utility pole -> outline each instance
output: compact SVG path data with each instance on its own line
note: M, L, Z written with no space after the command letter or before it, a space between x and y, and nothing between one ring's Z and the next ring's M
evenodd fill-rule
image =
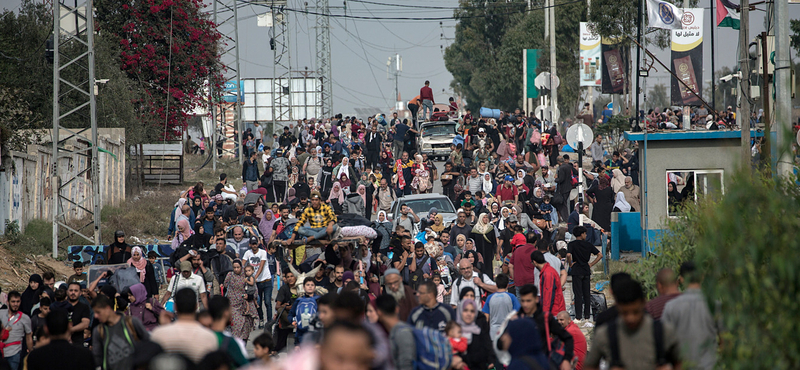
M236 85L229 93L234 92L236 96L234 104L235 118L231 121L227 119L226 109L226 102L220 99L220 92L214 90L214 86L210 83L209 98L213 132L210 147L212 154L212 170L216 172L218 152L234 155L238 151L237 147L242 145L243 126L241 115L241 107L243 96L241 89L238 40L238 16L236 0L213 0L212 7L212 19L218 31L222 36L220 57L221 70L226 72L224 84L230 80ZM228 140L233 142L230 150L225 150L225 144ZM238 136L229 136L229 130L238 131ZM238 155L239 162L243 163L244 159L242 155ZM235 73L235 75L227 75L227 73ZM218 141L223 145L218 146Z
M286 8L287 4L286 0L273 0L270 2L273 21L272 36L270 40L270 46L273 51L273 84L272 88L273 98L272 115L273 131L277 130L278 124L282 122L291 121L293 116L291 91L292 87L291 76L292 76L290 56L289 17L289 10Z
M763 113L763 119L765 124L762 151L761 161L765 164L764 168L771 171L771 155L770 148L772 144L770 134L771 130L770 103L769 84L770 76L769 71L768 36L768 32L761 32L760 36L761 44L761 50L760 50L762 66L761 95Z
M751 165L750 128L750 113L751 109L750 102L750 68L749 45L749 0L741 0L740 9L741 9L740 20L739 45L740 54L739 65L741 75L739 97L739 108L737 111L737 115L740 119L742 159L742 165L749 169Z
M332 101L332 79L330 33L330 15L329 0L316 0L316 10L319 14L316 17L316 47L317 45L316 58L317 76L319 80L318 85L320 93L321 117L326 118L333 116Z
M53 4L53 114L51 178L52 208L52 258L58 258L58 242L76 234L94 245L101 245L100 213L102 200L99 188L98 126L96 117L94 31L93 0L85 0L68 7L59 1ZM84 157L85 163L72 163L76 157ZM86 189L79 195L72 191L72 187ZM84 218L77 226L70 218ZM72 67L78 72L61 73L62 69L69 72ZM61 229L68 235L59 237ZM73 142L79 143L81 147L76 147ZM61 45L67 46L61 51Z
M551 102L551 123L556 125L559 118L556 114L558 109L557 80L556 52L555 41L555 0L549 0L549 25L550 47L550 62L551 72L550 76L551 80L550 82Z
M395 82L395 109L399 111L402 107L399 92L399 74L402 70L402 59L400 55L396 53L395 56L389 58L387 62L387 78L391 80L393 78Z
M774 0L775 42L775 69L774 69L776 122L779 159L777 163L778 175L786 179L793 175L793 156L791 150L791 141L793 141L791 115L791 87L794 82L791 77L789 33L788 10L788 0Z

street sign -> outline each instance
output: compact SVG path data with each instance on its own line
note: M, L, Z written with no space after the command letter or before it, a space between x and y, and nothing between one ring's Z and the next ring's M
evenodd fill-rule
M546 120L554 122L558 122L560 115L560 111L557 107L551 120L551 107L548 105L538 105L534 111L535 116L540 118Z
M567 142L571 147L577 151L579 146L578 143L582 141L584 149L588 147L591 143L594 136L592 130L588 125L581 123L577 124L573 124L567 131L566 138Z
M534 83L537 88L551 90L550 86L551 84L551 76L550 72L542 72L535 78ZM557 89L560 85L560 79L555 75L555 86Z

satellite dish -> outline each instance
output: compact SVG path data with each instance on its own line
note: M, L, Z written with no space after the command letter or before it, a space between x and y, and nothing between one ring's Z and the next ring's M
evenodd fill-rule
M594 137L592 129L588 125L581 123L573 124L567 131L566 138L567 142L572 148L577 150L579 141L583 143L583 147L586 148L590 145Z

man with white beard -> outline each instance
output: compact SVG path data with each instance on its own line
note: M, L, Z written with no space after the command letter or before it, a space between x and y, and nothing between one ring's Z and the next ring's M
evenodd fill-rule
M398 304L399 310L399 317L401 321L405 322L413 308L419 305L418 304L415 293L415 291L408 286L403 284L399 270L393 268L385 270L384 277L385 292L394 297Z

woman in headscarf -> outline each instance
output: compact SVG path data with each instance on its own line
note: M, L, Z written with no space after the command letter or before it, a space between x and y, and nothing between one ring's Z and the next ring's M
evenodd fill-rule
M483 370L492 368L499 364L491 341L489 324L485 315L479 312L478 305L473 299L466 298L461 300L458 310L456 320L461 327L462 335L467 341L467 352L463 354L462 359L469 369Z
M694 176L688 175L686 181L685 185L681 193L682 201L688 201L686 200L693 201L694 199L695 187L694 180ZM626 185L627 183L627 177L626 179Z
M484 261L493 261L497 248L497 242L494 227L491 222L488 213L484 213L479 216L475 226L473 228L470 235L471 239L474 239L476 251L483 256ZM484 264L483 269L480 271L492 277L491 265L491 262L489 262Z
M457 266L457 261L460 261L461 257L466 245L466 237L462 234L458 234L455 239L455 243L452 245L445 245L444 251L451 254L454 258L454 262Z
M170 223L168 229L168 235L173 235L177 228L177 222L182 216L182 207L186 204L187 200L186 198L179 198L175 204L173 210L171 214Z
M349 194L352 190L351 191L351 186L352 184L346 172L340 172L339 179L338 177L338 182L342 191L346 194L345 195Z
M523 181L523 183L529 190L534 188L535 186L535 180L532 176L528 175L526 171L522 169L518 169L517 172L517 179Z
M251 302L247 300L247 295L245 290L246 278L241 260L237 259L232 262L233 271L229 272L224 280L227 290L226 294L230 301L231 313L231 333L234 337L242 339L246 343L249 338L250 333L255 330L255 320L259 318L254 298Z
M391 241L392 229L392 223L387 219L386 212L382 210L378 212L377 219L373 221L372 226L378 234L380 239L379 251L384 254L388 253L388 249ZM376 241L372 243L375 245Z
M628 176L625 179L625 185L619 191L624 194L626 201L630 204L631 208L631 212L641 211L640 198L640 190L639 186L635 185L633 181L632 177ZM692 176L688 179L691 180ZM687 185L688 187L688 180Z
M494 180L489 172L488 172L481 175L482 177L482 189L486 194L490 194L494 195L496 190L496 184Z
M500 207L498 203L496 202L492 202L490 206L491 217L495 223L499 218L500 216Z
M325 165L323 166L319 175L318 183L320 184L321 194L323 198L327 197L331 190L334 180L332 173L334 168L331 158L325 158Z
M586 195L590 197L593 202L594 206L591 218L605 230L610 230L611 222L611 214L614 204L616 191L613 190L606 175L600 174L598 177L598 181L594 184L586 191Z
M617 168L617 169L612 170L613 177L610 184L612 188L614 193L618 193L620 189L625 186L625 177L621 170Z
M139 275L139 281L143 284L146 289L147 297L156 297L158 300L159 288L155 276L154 268L149 262L140 247L137 246L132 248L132 257L127 260L127 264L134 267Z
M264 211L264 215L260 221L259 220L258 229L262 236L264 241L268 241L273 231L274 223L278 220L274 216L272 209L267 209Z
M357 192L359 192L358 188L362 186L364 187L365 205L365 218L370 219L373 213L373 201L375 188L374 184L368 177L367 173L365 172L361 174L361 178L357 184ZM373 173L369 175L374 176Z
M127 297L129 304L125 312L126 315L139 319L147 330L151 331L159 325L158 318L161 313L164 309L156 297L154 298L149 295L145 286L142 283L133 285L129 289L129 293Z
M626 200L625 194L623 192L619 192L616 196L616 200L612 212L630 212L631 210L631 206Z
M189 224L189 221L185 219L182 219L177 222L177 229L171 243L173 250L176 250L183 242L191 237L194 233Z
M547 141L543 145L546 152L549 158L549 163L550 167L555 168L557 164L557 159L560 153L559 149L559 145L555 144L555 138L558 134L557 125L553 125L547 130L548 136Z
M510 214L510 209L506 207L502 207L500 211L500 216L496 222L495 223L496 229L497 227L498 232L500 232L504 230L506 226L505 223Z
M296 204L300 200L296 198L296 189L291 187L287 190L286 204L292 204L293 200Z
M21 311L28 315L31 315L33 306L39 302L39 296L44 287L43 281L42 277L38 274L34 274L29 277L29 285L23 293L22 292L21 298L20 311Z
M204 213L203 202L202 198L200 196L196 196L192 199L192 203L191 208L196 217L194 218L198 219L201 218Z
M668 205L670 214L677 212L681 204L683 198L681 194L677 189L677 184L673 181L668 182Z
M429 226L430 229L438 234L440 234L445 228L445 226L443 222L443 217L441 214L437 213L434 217L434 219L433 224Z
M345 200L345 196L340 183L334 183L329 196L327 202L336 212L337 209L340 213Z

